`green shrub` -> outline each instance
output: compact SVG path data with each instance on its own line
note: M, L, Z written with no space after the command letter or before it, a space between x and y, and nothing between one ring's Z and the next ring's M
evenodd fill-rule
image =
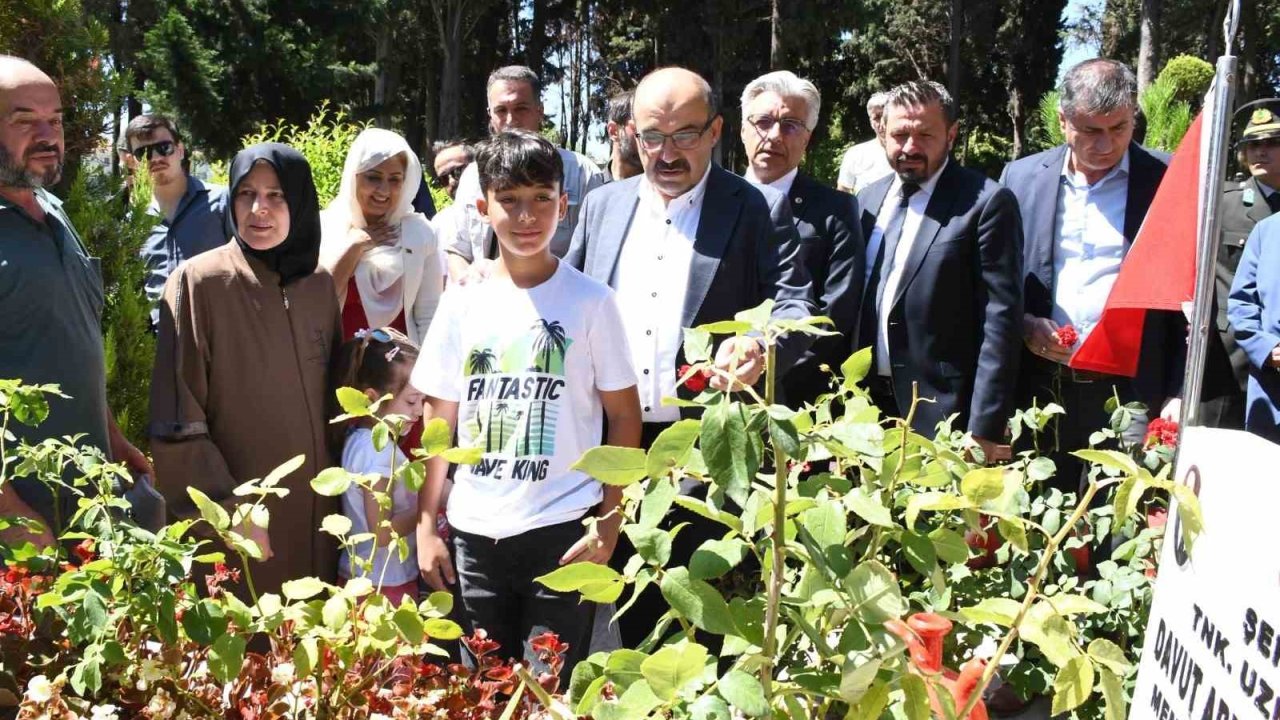
M993 178L998 178L1003 168L1012 157L1012 142L1010 138L974 128L965 133L962 139L963 144L959 151L961 163L966 167L981 171Z
M1143 144L1148 147L1168 152L1174 152L1192 122L1191 104L1178 99L1178 89L1173 79L1163 73L1142 94L1139 100L1142 112L1146 119L1146 133Z
M356 137L369 124L351 122L344 110L331 111L326 101L311 117L306 126L302 127L281 121L266 125L257 132L244 138L244 146L271 141L285 143L295 148L304 155L311 166L321 208L325 207L338 193L346 156Z
M1053 90L1042 96L1037 109L1037 124L1031 129L1030 136L1033 147L1038 150L1044 150L1064 144L1065 139L1058 116L1060 99L1060 92Z
M1215 72L1213 65L1197 57L1186 55L1180 55L1173 58L1166 64L1157 77L1156 83L1164 82L1171 86L1175 100L1187 103L1193 107L1199 106L1213 79Z
M137 180L127 199L121 180L87 165L72 185L64 207L91 255L101 258L105 303L102 322L105 348L108 402L122 431L139 448L146 448L148 439L149 389L156 342L149 329L150 306L143 291L147 270L139 253L156 219L146 212L151 198L146 172L140 169L136 174Z

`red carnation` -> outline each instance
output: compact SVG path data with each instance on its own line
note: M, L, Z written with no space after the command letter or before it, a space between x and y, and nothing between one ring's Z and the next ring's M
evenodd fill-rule
M1162 418L1156 418L1149 423L1144 445L1148 448L1159 444L1171 448L1176 448L1179 435L1179 425L1176 421L1166 420Z
M693 366L686 364L679 367L677 374L678 378L684 378L683 385L692 392L699 393L706 389L711 373L707 368L696 372L692 372Z
M1071 348L1075 346L1079 339L1079 335L1076 329L1071 325L1066 325L1059 328L1055 333L1056 338L1059 345L1064 348Z
M85 539L73 548L73 553L79 558L82 563L87 563L93 560L95 556L95 545L93 539Z

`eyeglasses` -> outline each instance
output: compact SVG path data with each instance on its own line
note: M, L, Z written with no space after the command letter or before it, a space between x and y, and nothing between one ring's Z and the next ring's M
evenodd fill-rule
M780 126L779 132L782 136L793 137L810 130L803 121L793 118L777 118L771 115L764 114L748 116L747 121L762 137L769 135L775 126Z
M661 150L669 138L676 149L689 150L694 148L715 119L715 114L698 130L684 130L669 134L653 130L648 130L635 133L635 136L645 150L652 152Z
M129 152L136 158L149 161L153 155L158 155L162 157L169 157L176 151L176 144L171 141L164 141L140 147Z
M467 164L459 164L441 173L437 176L437 180L443 182L449 181L451 180L455 182L459 181L467 166Z

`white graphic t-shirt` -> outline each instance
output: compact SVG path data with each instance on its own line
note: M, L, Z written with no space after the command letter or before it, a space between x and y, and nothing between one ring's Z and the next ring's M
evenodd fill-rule
M552 277L534 288L522 289L501 278L478 284L452 287L444 295L410 379L412 384L427 395L458 402L458 446L484 448L479 464L457 467L448 509L449 523L460 531L498 539L579 518L603 498L600 484L585 474L568 468L587 450L602 443L603 410L597 391L618 391L637 384L613 291L561 261Z

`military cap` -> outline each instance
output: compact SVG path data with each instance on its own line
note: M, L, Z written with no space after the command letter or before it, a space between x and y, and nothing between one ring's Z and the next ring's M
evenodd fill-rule
M1241 108L1248 113L1248 121L1240 136L1239 143L1280 138L1280 98L1274 98L1251 103L1252 109Z

